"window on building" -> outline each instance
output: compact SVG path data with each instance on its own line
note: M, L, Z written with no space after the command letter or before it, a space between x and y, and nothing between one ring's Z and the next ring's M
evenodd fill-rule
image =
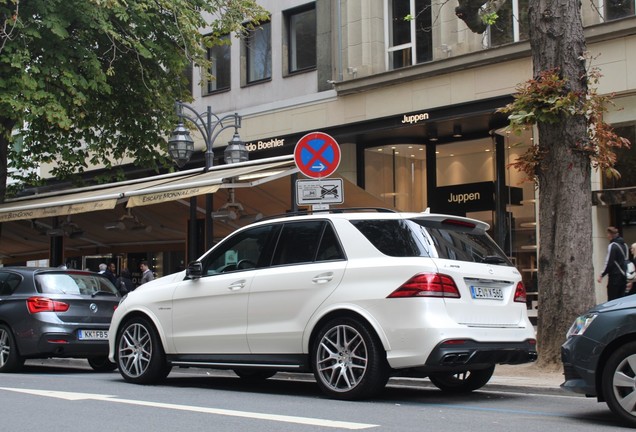
M388 41L387 64L389 69L396 69L419 63L427 62L432 60L432 19L431 0L387 0L387 37Z
M230 89L231 83L231 45L229 35L221 37L218 45L208 48L207 53L207 57L211 64L209 71L211 77L206 82L206 94L210 94L216 92Z
M285 13L288 37L287 43L288 53L288 72L291 73L308 69L312 69L316 67L316 13L315 4L312 3L309 7L298 8Z
M498 17L495 23L489 27L490 46L497 46L529 39L528 26L528 6L529 0L513 0L505 3L497 13Z
M635 15L636 5L636 0L604 0L604 16L606 20L613 20Z
M615 133L620 136L628 139L632 145L630 148L620 148L614 149L616 156L616 162L614 168L620 173L620 177L616 177L605 175L603 179L603 188L623 188L636 186L636 172L633 168L636 164L636 121L617 125L612 125Z
M272 65L271 22L264 22L252 29L248 30L244 40L245 44L246 69L247 71L246 78L247 84L270 79L272 75Z

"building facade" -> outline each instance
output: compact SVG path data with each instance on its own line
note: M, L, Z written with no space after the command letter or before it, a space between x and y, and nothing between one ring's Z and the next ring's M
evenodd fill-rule
M493 226L493 236L519 266L529 291L537 291L537 190L509 165L535 139L531 130L523 138L509 136L504 129L507 121L495 111L510 101L517 85L532 77L527 15L528 0L511 0L499 13L499 19L483 34L474 34L455 16L454 5L424 0L322 0L314 1L261 1L271 13L271 19L246 39L233 39L223 54L210 53L217 65L213 72L226 71L221 86L206 84L192 88L198 104L223 112L238 111L244 116L243 136L253 158L291 153L299 137L314 129L330 133L341 145L343 157L338 173L393 209L419 211L430 209L484 219ZM636 60L628 54L636 47L636 20L633 1L590 0L582 2L582 13L592 64L602 71L599 93L616 95L606 120L633 142L636 117ZM597 270L602 267L606 249L605 226L620 225L627 243L636 242L636 230L632 228L633 203L626 199L611 202L595 201L598 205L591 209L594 222L594 259ZM593 190L622 189L636 186L627 164L633 151L624 151L617 168L625 174L617 183L594 173ZM602 302L605 290L597 285L598 300ZM195 70L194 83L201 81Z

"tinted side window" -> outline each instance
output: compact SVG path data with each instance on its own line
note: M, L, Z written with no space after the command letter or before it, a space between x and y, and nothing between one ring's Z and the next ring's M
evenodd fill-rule
M404 257L429 256L422 238L418 239L406 220L352 220L351 223L381 252L386 255L396 257Z
M315 260L317 251L326 221L307 221L305 222L293 222L284 224L274 255L272 265L280 265L313 262Z
M338 238L331 224L326 222L318 252L316 261L322 261L341 260L345 259L344 253Z
M0 296L7 296L12 294L18 286L22 280L21 276L11 273L0 273Z
M212 251L202 259L203 275L209 275L253 268L259 268L269 265L269 261L263 252L270 239L279 228L274 225L269 225L252 228L237 234L223 243L221 247L217 248Z

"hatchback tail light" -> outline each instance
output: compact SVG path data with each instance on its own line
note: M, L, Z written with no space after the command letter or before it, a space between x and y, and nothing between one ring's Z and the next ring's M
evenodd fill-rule
M67 303L56 301L46 297L31 297L26 300L28 310L32 314L43 312L64 312L68 310L69 306Z
M525 288L522 282L520 280L517 285L515 291L514 298L514 302L517 302L526 303L527 297Z
M433 297L456 298L460 298L460 293L452 277L443 274L435 273L422 273L414 276L389 295L387 298L422 297Z

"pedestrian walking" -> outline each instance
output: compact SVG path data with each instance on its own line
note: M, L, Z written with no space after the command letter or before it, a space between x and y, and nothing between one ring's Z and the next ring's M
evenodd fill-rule
M597 282L601 283L603 276L608 275L607 292L608 301L621 297L625 294L626 281L626 277L622 269L623 263L628 255L628 248L616 227L611 226L607 228L607 237L610 242L608 246L605 261L604 270L598 277Z
M148 262L144 260L140 264L140 268L142 272L142 277L140 283L140 285L150 281L154 280L154 276L151 270L149 269Z
M116 268L116 264L114 262L110 262L102 274L105 276L116 286L117 282ZM101 264L100 267L101 269Z
M120 275L117 280L116 286L122 296L134 290L135 286L132 280L132 276L128 268L124 268L120 273Z
M627 296L628 295L636 294L636 279L629 280L628 278L625 292ZM631 256L631 260L635 265L636 267L636 243L632 243L630 247Z

